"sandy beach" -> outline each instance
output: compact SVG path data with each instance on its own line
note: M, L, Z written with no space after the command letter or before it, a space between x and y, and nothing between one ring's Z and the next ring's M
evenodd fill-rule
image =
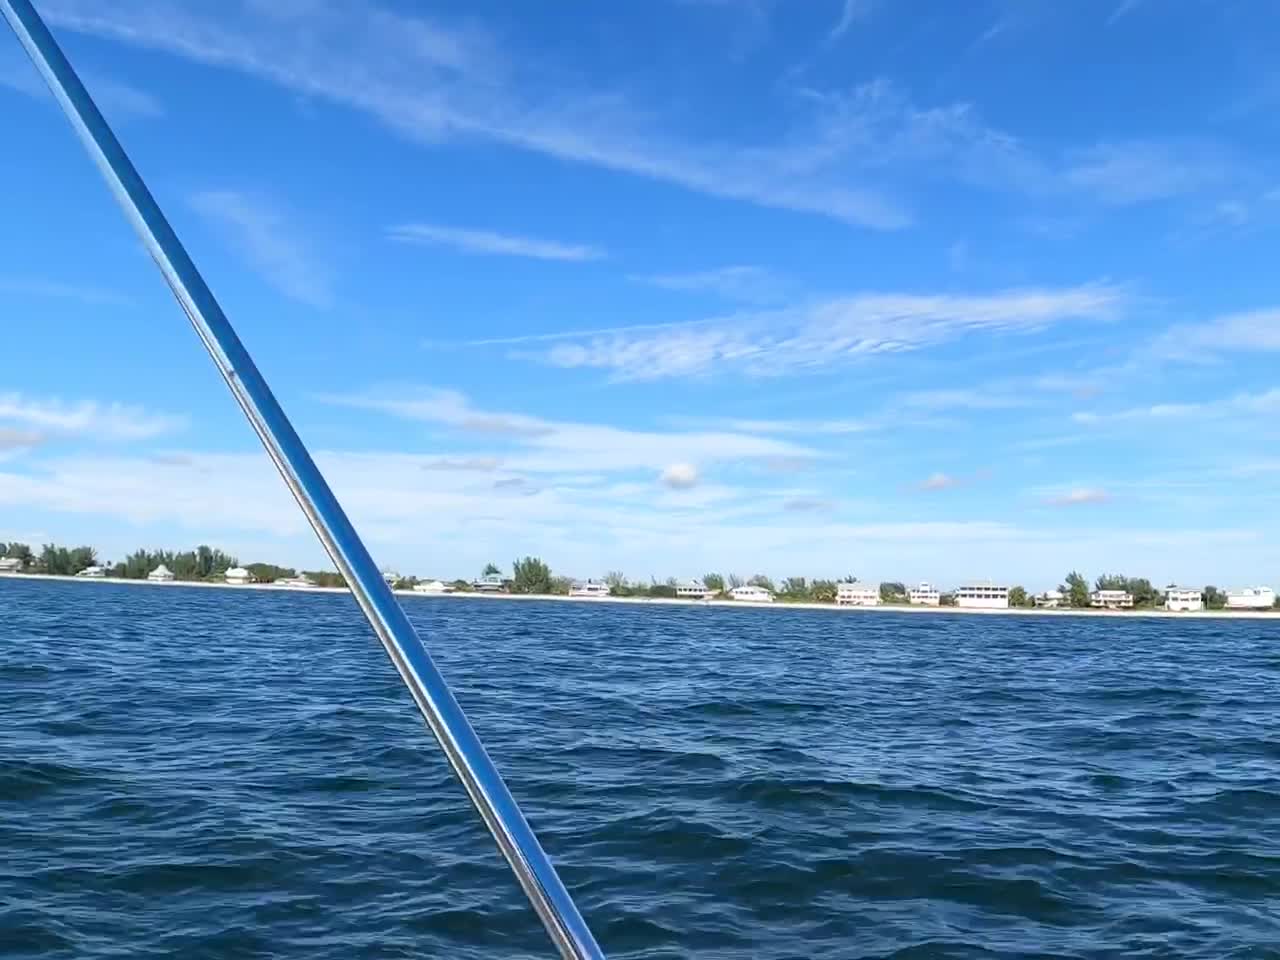
M909 615L947 614L981 616L1090 617L1198 619L1274 619L1280 622L1280 611L1267 610L1175 612L1158 609L1130 610L1013 608L989 609L897 604L885 604L874 606L839 606L833 603L801 602L749 602L730 600L699 600L641 597L572 597L563 595L488 593L422 593L411 590L395 590L395 596L419 599L471 599L500 602L548 601L587 604L618 604L745 608L773 610L807 610L856 615L862 613L889 613ZM299 588L272 583L254 584L233 584L204 581L155 581L106 577L98 578L25 573L21 574L0 574L0 580L31 580L62 581L88 585L113 584L163 589L184 588L279 592L299 594L348 593L348 588L321 587Z

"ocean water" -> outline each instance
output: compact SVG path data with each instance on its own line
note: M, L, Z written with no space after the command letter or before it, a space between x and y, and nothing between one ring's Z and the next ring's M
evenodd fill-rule
M1280 621L1000 618L407 598L405 604L612 958L1280 957ZM0 580L0 956L28 958L499 958L552 956L547 941L350 597Z

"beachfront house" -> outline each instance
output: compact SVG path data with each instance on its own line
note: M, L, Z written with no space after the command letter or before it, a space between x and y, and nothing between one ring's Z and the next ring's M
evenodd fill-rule
M1171 585L1166 589L1165 606L1168 611L1185 611L1189 612L1202 611L1204 607L1203 588L1180 587Z
M0 559L0 574L11 574L21 572L23 565L21 559L16 557L4 557Z
M1009 587L996 585L989 583L963 585L955 591L956 606L962 608L985 609L1007 609L1009 605Z
M276 581L276 585L292 589L313 589L317 588L317 584L309 577L305 573L293 576Z
M1255 610L1270 609L1275 606L1276 596L1274 590L1268 587L1247 588L1228 590L1225 595L1225 604L1227 609L1238 610Z
M880 593L878 587L868 584L843 582L837 585L836 601L837 605L856 606L875 606L881 603Z
M439 595L442 594L452 592L453 587L439 580L417 582L413 587L413 591L418 593Z
M236 585L245 585L253 583L254 579L251 573L247 570L241 567L232 567L227 570L224 575L224 579L227 584Z
M485 593L493 593L505 590L505 583L501 575L495 574L490 574L473 581L472 586L475 591Z
M1066 595L1060 591L1056 590L1048 590L1034 597L1034 604L1036 608L1051 609L1056 609L1067 605L1067 601Z
M608 584L603 582L589 580L584 582L580 581L573 583L569 591L569 596L579 598L601 598L608 597L610 593L610 588Z
M155 582L172 582L175 578L174 574L162 563L149 573L147 577L148 581Z
M1117 609L1132 609L1134 605L1134 596L1125 590L1107 589L1093 591L1090 595L1090 606L1094 608Z
M774 595L765 588L751 584L735 587L730 592L730 597L736 601L762 603L774 603Z
M106 571L101 567L96 565L92 565L78 572L75 576L83 578L100 579L105 577Z
M683 582L676 585L676 597L682 599L705 600L714 596L716 591L709 589L704 583L696 581Z
M393 587L403 579L399 573L389 570L382 571L382 576L387 585Z
M908 600L912 604L935 606L940 605L940 591L934 586L927 582L922 582L908 589Z

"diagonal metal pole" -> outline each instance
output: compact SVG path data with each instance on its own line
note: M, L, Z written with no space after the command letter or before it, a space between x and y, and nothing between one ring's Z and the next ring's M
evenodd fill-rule
M331 490L161 210L30 0L0 0L0 10L50 87L169 286L325 548L347 583L425 718L455 772L565 960L586 960L605 956L466 717Z

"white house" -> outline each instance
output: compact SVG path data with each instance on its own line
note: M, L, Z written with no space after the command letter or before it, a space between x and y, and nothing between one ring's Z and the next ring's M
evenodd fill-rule
M589 580L584 582L576 582L570 587L569 596L581 598L599 598L608 597L611 589L607 583Z
M400 574L394 571L388 570L382 571L382 576L384 580L388 585L393 587L403 579Z
M491 574L482 577L473 582L472 587L479 592L499 592L505 590L505 584L500 574Z
M1228 590L1225 595L1227 609L1271 609L1275 604L1276 596L1274 590L1268 587L1253 587L1240 589Z
M149 573L147 579L153 582L170 582L175 579L174 574L162 563Z
M764 588L754 585L744 585L732 589L729 596L736 601L763 603L774 603L774 595Z
M908 599L911 604L938 606L940 602L940 591L929 582L922 582L908 589Z
M0 559L0 574L8 574L17 573L22 570L22 559L15 557L4 557Z
M227 570L224 575L225 582L229 584L238 585L243 585L250 584L254 582L253 576L246 569L239 567L234 567Z
M1169 586L1166 591L1165 608L1170 611L1200 611L1204 609L1203 590L1199 588Z
M1118 609L1129 609L1134 607L1134 598L1132 594L1123 590L1108 589L1110 590L1095 590L1090 595L1090 606L1095 608Z
M97 579L105 577L106 571L101 567L96 565L92 565L76 573L76 577Z
M452 592L453 587L439 580L434 580L430 581L422 581L415 584L413 588L414 592L428 594L441 594Z
M1048 609L1055 609L1064 606L1067 601L1066 595L1060 591L1056 590L1049 590L1037 595L1034 599L1034 603L1036 607Z
M298 575L280 580L278 584L285 587L296 589L313 589L318 586L312 579L305 574L298 574Z
M705 600L715 595L716 591L710 589L703 582L689 581L689 582L677 584L676 589L676 598L687 599Z
M878 588L869 584L842 582L837 585L836 601L837 605L864 606L874 606L882 603Z
M1009 588L1005 586L999 586L988 583L986 584L972 584L959 587L955 592L956 603L958 607L982 609L1007 609L1009 605Z

